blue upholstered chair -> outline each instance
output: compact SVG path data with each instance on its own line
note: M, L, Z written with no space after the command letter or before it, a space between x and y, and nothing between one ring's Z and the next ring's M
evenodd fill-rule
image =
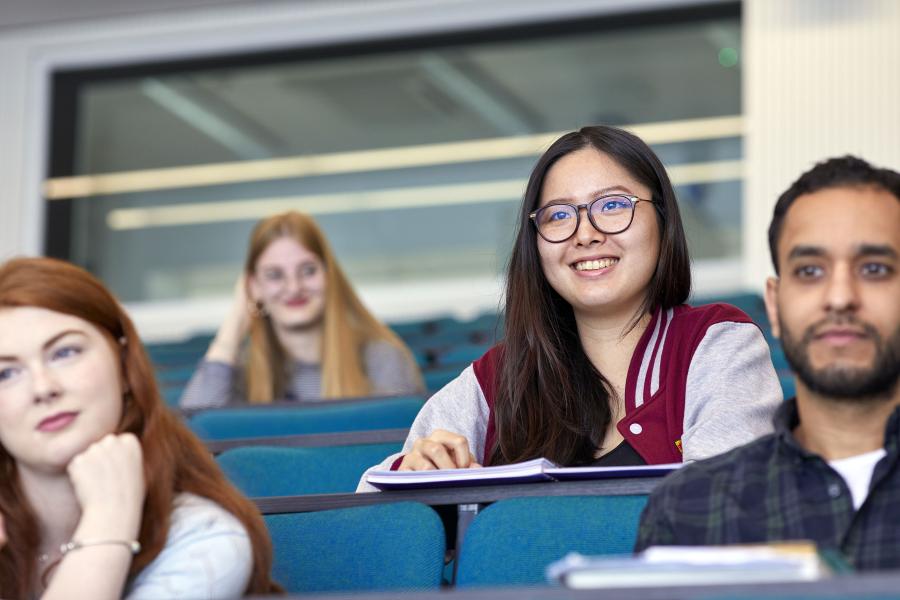
M183 386L178 386L160 385L160 393L166 405L172 408L177 408L183 391Z
M293 435L311 433L320 433L402 428L409 428L424 403L422 397L402 397L354 402L326 403L296 407L246 408L231 408L213 409L192 415L188 421L189 427L202 439L215 440Z
M443 352L437 355L437 359L438 365L442 366L457 365L460 371L468 365L478 359L490 349L491 344L487 343L480 344L468 343L463 343L451 346Z
M362 474L369 467L380 462L390 454L400 451L403 442L385 443L315 447L247 446L228 450L217 456L216 460L227 476L244 494L251 497L284 496L323 493L353 493Z
M449 367L439 367L422 371L423 377L425 383L426 389L432 392L439 390L451 381L458 377L465 367L457 365Z
M456 586L499 585L533 585L546 583L545 570L547 565L573 551L588 555L631 554L636 539L639 518L647 499L644 495L625 496L587 496L516 498L499 501L487 507L475 517L465 536L459 558Z
M781 375L779 378L783 394L784 399L790 399L796 395L796 387L795 378L792 374L790 375Z
M394 503L317 512L268 515L264 517L272 539L274 553L273 576L290 593L337 591L397 590L420 590L437 589L440 583L445 551L444 529L440 517L428 506L416 503Z

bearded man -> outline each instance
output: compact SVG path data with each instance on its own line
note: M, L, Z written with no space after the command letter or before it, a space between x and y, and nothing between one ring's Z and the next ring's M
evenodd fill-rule
M769 231L770 249L777 277L768 279L765 298L769 320L796 375L796 397L784 402L775 416L775 433L719 456L683 467L655 489L642 516L636 550L659 544L698 545L768 542L808 539L823 547L841 552L857 570L900 569L900 286L900 175L895 171L875 168L862 160L848 156L824 161L803 175L778 199Z

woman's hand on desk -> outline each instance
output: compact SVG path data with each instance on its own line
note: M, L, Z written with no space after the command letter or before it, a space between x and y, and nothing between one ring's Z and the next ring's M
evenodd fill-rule
M443 430L435 430L431 435L414 441L412 451L405 455L398 469L415 471L426 470L481 467L469 450L469 443L466 437L455 433Z

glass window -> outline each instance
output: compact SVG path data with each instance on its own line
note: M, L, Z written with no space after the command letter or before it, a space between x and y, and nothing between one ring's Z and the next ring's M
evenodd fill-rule
M711 8L703 18L660 15L567 23L421 39L174 64L60 73L55 77L55 124L72 120L73 127L54 127L52 179L48 183L47 253L70 259L96 272L127 302L148 302L228 295L242 262L251 226L262 216L291 208L312 213L324 228L348 274L359 287L393 285L401 299L403 286L448 280L496 278L504 269L513 238L517 206L536 156L561 132L592 123L632 125L656 147L675 180L696 265L739 258L741 215L740 23L737 6Z

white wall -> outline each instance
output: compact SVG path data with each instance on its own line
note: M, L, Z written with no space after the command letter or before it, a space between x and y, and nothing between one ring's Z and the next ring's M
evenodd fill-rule
M745 281L749 287L761 288L765 277L772 272L767 244L766 233L776 198L803 172L824 158L852 153L878 165L900 170L900 2L890 0L746 0L743 13L745 149Z

